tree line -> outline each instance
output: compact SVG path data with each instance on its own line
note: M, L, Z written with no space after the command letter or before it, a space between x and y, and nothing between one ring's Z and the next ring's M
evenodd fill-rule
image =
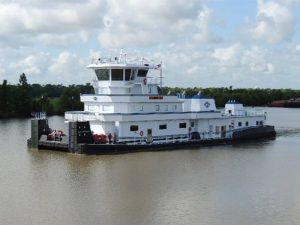
M65 111L72 110L83 110L83 105L80 101L80 93L93 93L93 88L90 83L83 85L74 85L64 86L60 84L56 85L50 84L43 85L37 84L30 84L27 82L27 78L25 74L21 74L19 79L19 83L15 85L8 84L7 80L3 81L2 86L0 83L0 118L21 117L30 117L32 114L32 112L39 112L43 111L47 113L47 115L63 115Z
M241 88L233 89L231 85L230 87L208 88L195 87L193 88L184 88L174 87L176 88L164 87L162 89L162 93L165 94L175 95L179 94L183 94L187 96L191 96L199 94L210 97L212 97L215 99L217 107L224 107L228 100L235 100L242 103L246 106L268 106L272 101L279 100L287 100L293 98L300 98L300 90L286 89L272 89L268 88L264 89L256 88Z
M65 111L76 110L83 110L83 105L80 101L80 93L86 94L90 94L94 93L93 87L89 82L84 85L73 85L65 86L60 84L56 85L50 84L43 85L37 84L28 84L26 76L23 72L20 76L18 84L14 85L10 84L5 79L0 86L0 118L19 117L30 117L33 111L34 112L46 111L48 115L63 115ZM273 101L294 98L300 98L300 90L284 89L261 89L243 88L233 89L232 87L206 88L197 87L191 88L167 87L163 87L160 91L161 94L166 95L174 95L183 94L187 96L191 96L199 94L212 97L216 100L217 107L223 107L228 100L237 100L247 106L266 106Z

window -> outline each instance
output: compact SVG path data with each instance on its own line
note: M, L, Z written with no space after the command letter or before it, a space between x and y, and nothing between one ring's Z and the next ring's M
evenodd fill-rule
M130 69L125 69L125 80L128 81L129 81L132 73L132 70Z
M173 107L172 107L175 112L177 109L177 105L173 105Z
M186 128L186 123L179 123L179 128Z
M97 78L99 79L97 80L109 80L109 69L98 69L96 70L95 70Z
M238 122L238 126L241 127L242 126L242 122Z
M167 129L167 125L165 124L161 124L160 126L159 124L159 129L162 130L163 129Z
M156 111L159 111L160 110L160 106L158 105L156 105L155 108Z
M245 123L245 126L249 126L249 122L247 120Z
M167 111L168 111L168 105L165 105L164 110Z
M111 71L112 75L111 73L112 79L114 81L122 81L123 79L123 69L112 69Z
M140 77L146 77L148 70L138 70L138 72L137 76Z
M259 121L256 121L256 125L259 125Z
M215 134L218 135L220 131L219 126L216 126L215 129Z
M263 121L260 121L260 125L263 125Z
M131 125L130 127L130 131L138 131L138 125Z
M192 128L193 127L195 126L195 123L193 122L190 123Z

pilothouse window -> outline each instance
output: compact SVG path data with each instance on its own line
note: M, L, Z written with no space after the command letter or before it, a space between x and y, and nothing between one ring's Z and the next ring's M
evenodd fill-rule
M122 81L123 79L123 69L113 69L111 70L112 76L112 80L115 81Z
M138 70L138 75L136 76L141 77L146 77L148 70Z
M96 75L99 81L104 81L109 80L109 69L98 69L96 70L95 71Z

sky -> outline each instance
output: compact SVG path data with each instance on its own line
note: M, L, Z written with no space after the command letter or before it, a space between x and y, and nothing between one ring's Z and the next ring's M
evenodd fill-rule
M24 72L29 83L52 84L84 84L93 80L93 72L85 67L96 57L117 56L122 48L129 56L150 59L158 63L162 62L163 73L165 86L192 87L216 87L251 88L285 88L300 89L300 0L126 0L0 0L0 83L5 79L12 84L18 83L19 76Z

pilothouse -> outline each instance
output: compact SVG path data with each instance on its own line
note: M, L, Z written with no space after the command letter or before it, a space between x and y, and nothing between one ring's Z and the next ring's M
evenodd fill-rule
M157 86L154 81L154 80L147 76L149 70L157 69L156 70L161 68L161 64L155 65L151 65L143 59L138 63L129 63L121 54L119 58L115 56L114 60L108 59L103 59L93 60L92 63L87 67L94 70L96 75L94 82L94 88L96 94L108 94L106 95L119 94L127 95L136 94L158 94Z

